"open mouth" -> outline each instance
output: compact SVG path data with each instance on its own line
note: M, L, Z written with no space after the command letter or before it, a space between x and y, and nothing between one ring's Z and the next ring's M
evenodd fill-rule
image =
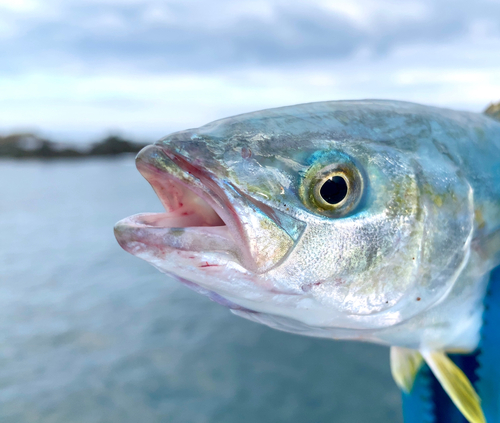
M150 213L137 216L137 222L149 226L171 228L206 227L224 226L226 225L214 208L199 194L195 192L185 183L168 174L159 175L158 177L148 169L147 178L155 191L166 210L164 213Z
M136 254L145 249L154 250L158 253L170 252L172 249L195 252L220 252L229 253L236 258L241 255L234 236L238 237L238 222L234 217L235 213L224 193L212 176L207 172L194 166L178 155L166 151L158 146L152 145L142 150L137 157L137 168L152 186L165 209L163 213L143 213L131 216L118 222L115 227L115 234L120 245L129 252Z
M151 185L165 208L165 213L145 214L138 218L139 222L149 226L172 228L205 227L225 226L226 224L214 208L221 210L220 206L221 200L217 201L206 190L206 186L199 177L203 171L197 169L198 177L194 176L187 170L180 168L176 162L181 160L178 156L172 155L168 157L166 152L156 146L148 146L140 153L137 159L137 165L138 169ZM207 174L204 179L208 179L214 184L212 180Z

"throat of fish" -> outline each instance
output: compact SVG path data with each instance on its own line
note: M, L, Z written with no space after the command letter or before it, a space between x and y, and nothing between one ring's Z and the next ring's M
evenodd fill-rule
M167 211L160 213L150 213L144 214L141 220L143 224L150 226L166 228L212 227L217 227L226 225L214 208L206 200L182 183L172 178L164 177L162 181L154 180L150 182L163 205Z
M190 169L183 169L160 149L150 145L137 157L137 167L140 172L151 185L165 209L164 213L148 213L141 216L140 223L152 227L173 228L212 227L226 226L226 222L221 218L220 214L224 208L223 199L212 191L218 188L208 175L194 175L196 168ZM200 169L198 173L203 173Z

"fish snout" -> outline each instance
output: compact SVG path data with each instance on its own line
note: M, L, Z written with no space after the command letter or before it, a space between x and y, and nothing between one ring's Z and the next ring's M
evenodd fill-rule
M257 200L237 187L234 182L225 177L223 172L217 174L211 169L202 166L199 159L182 155L165 143L147 146L139 153L136 160L137 168L152 186L166 210L167 214L145 214L136 216L134 221L140 225L158 228L168 228L169 234L175 227L176 233L180 229L184 229L183 236L175 239L185 239L193 231L201 234L200 227L216 227L225 226L226 246L219 243L209 244L219 252L227 251L229 246L241 266L254 273L264 273L280 264L293 248L304 229L305 224ZM155 245L170 244L171 236L164 231L135 229L135 238L144 232L143 239L156 239ZM193 240L189 241L190 251L202 249L209 246L200 235L197 246ZM130 251L130 241L122 241L124 249ZM118 235L123 232L119 223L117 227ZM129 228L130 222L125 220L124 225ZM215 231L222 232L222 228Z

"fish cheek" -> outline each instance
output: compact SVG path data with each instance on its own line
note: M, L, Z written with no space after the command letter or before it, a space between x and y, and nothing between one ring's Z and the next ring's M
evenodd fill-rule
M362 254L358 268L353 273L349 287L349 291L342 304L342 309L350 313L363 315L377 313L395 306L414 285L417 277L418 270L415 262L406 259L418 249L418 244L405 229L401 230L395 223L381 220L367 234L370 241L366 243L366 248L362 250Z
M337 249L329 269L330 275L322 279L321 284L312 286L311 293L320 301L348 314L367 315L380 312L394 307L417 283L419 276L419 253L423 230L421 219L417 205L418 193L415 182L407 178L394 181L392 185L384 181L386 189L378 191L389 201L371 201L372 208L357 218L332 221L336 236L335 244L342 247Z
M366 315L382 311L396 304L415 280L416 265L414 260L407 267L401 256L415 254L410 248L418 248L418 243L409 244L393 220L382 214L370 215L367 219L345 220L311 227L304 235L298 248L290 258L288 273L292 279L300 274L301 290L324 306L350 315Z

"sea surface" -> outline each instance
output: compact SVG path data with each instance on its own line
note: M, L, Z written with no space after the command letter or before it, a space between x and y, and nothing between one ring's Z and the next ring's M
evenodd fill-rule
M152 190L135 169L133 157L125 156L118 159L98 159L59 161L0 161L0 422L5 423L23 422L58 423L135 423L139 422L220 423L259 422L320 423L402 423L400 395L390 376L388 349L375 345L308 338L276 331L234 316L226 309L176 283L147 264L123 251L113 237L113 224L121 218L138 212L163 210Z

